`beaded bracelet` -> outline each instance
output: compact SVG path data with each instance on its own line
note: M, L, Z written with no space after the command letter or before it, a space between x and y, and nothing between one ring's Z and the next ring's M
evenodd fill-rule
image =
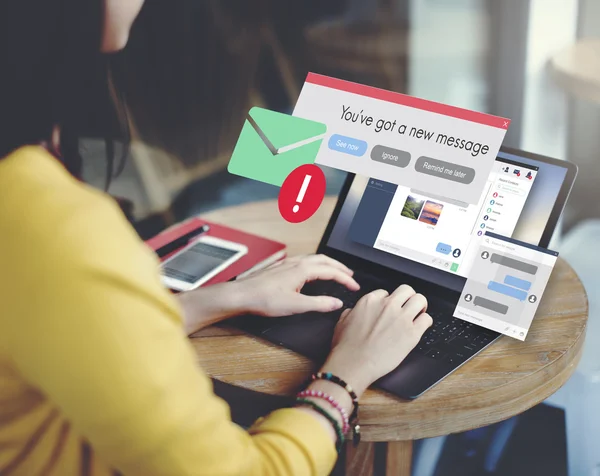
M332 397L324 392L320 391L310 390L305 390L297 394L297 398L303 398L308 397L317 398L325 400L339 412L342 418L343 426L343 430L344 436L348 434L350 428L348 415L345 409Z
M319 372L311 376L312 381L319 380L326 380L338 385L345 389L352 399L354 407L349 419L350 422L353 427L353 442L355 446L360 442L360 426L358 423L358 411L359 407L358 398L351 386L342 379L329 372Z
M336 418L331 415L328 411L324 409L318 404L310 400L303 398L297 398L296 403L309 406L324 417L331 423L334 428L335 432L337 436L336 449L337 452L340 453L344 443L345 438L339 423Z

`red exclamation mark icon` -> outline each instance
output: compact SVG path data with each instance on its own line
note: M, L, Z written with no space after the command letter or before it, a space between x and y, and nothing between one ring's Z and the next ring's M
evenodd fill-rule
M323 200L326 189L326 180L323 171L317 166L313 164L305 164L292 171L281 186L278 201L279 209L282 217L287 221L293 223L299 223L304 221L311 217L319 208Z
M296 203L293 208L293 213L297 213L300 209L300 205L302 202L306 193L306 191L310 183L312 176L310 175L305 175L305 177L300 190L296 199Z

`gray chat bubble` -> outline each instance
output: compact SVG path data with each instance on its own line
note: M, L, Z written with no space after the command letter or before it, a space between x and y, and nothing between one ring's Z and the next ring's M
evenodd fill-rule
M520 261L516 259L494 253L493 252L490 259L492 263L497 263L504 266L524 272L528 274L534 275L538 272L538 267L534 265Z
M491 300L478 296L476 296L473 301L474 307L480 307L496 312L500 314L506 315L509 309L508 306Z

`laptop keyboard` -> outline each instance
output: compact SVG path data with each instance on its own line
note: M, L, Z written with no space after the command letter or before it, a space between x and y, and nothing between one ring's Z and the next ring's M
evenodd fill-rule
M425 333L413 352L419 354L424 355L432 359L443 361L451 365L456 366L464 362L477 353L497 338L498 334L478 326L456 318L452 316L453 310L448 303L438 303L433 300L429 300L428 313L433 317L433 325ZM311 295L328 295L336 297L342 300L345 308L353 308L361 297L377 288L361 285L361 291L355 292L336 282L320 281L305 286L303 293Z
M445 312L430 311L433 321L432 327L427 330L416 347L414 351L436 360L442 360L450 364L455 365L462 363L474 355L494 340L497 336L492 333L487 333L485 329L462 320L452 317L451 311Z

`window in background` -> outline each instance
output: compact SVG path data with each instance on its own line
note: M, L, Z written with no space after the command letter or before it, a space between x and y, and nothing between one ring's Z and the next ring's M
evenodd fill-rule
M490 36L489 31L490 17L486 0L459 0L450 2L437 0L409 0L410 30L408 69L408 94L461 107L485 112L489 111L488 98L490 86L488 82L488 60L490 53Z

